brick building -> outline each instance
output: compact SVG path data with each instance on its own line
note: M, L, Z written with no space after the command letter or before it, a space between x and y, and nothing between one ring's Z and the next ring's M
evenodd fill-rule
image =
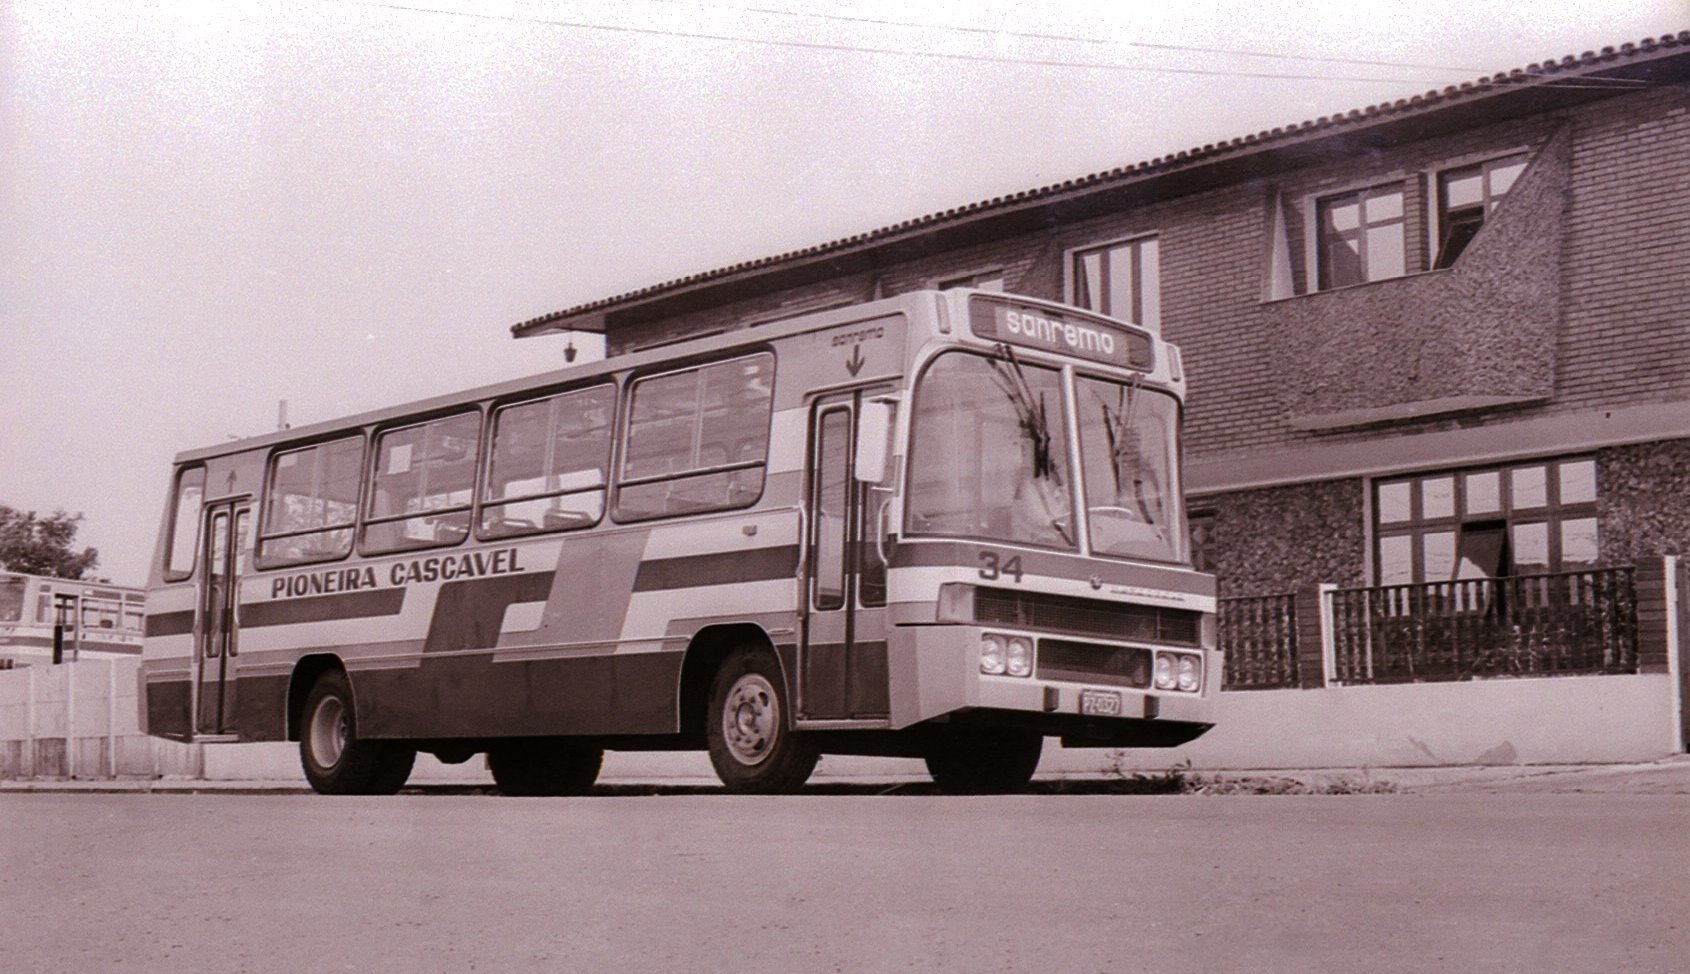
M568 330L603 331L609 353L919 288L966 283L1068 301L1155 326L1183 348L1190 375L1186 480L1198 557L1218 576L1223 598L1284 594L1317 582L1355 588L1629 567L1690 550L1690 32L1538 65L1411 98L1236 139L593 302L515 325L518 338ZM1665 670L1644 640L1642 669Z

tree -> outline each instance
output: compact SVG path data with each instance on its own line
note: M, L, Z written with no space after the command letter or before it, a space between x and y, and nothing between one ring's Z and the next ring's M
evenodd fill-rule
M34 512L22 512L0 503L0 568L23 573L75 579L81 579L98 564L98 551L90 546L78 552L71 548L83 514L72 515L60 510L42 519Z

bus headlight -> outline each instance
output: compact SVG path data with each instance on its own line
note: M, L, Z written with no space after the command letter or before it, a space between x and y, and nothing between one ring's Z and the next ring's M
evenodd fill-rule
M1168 690L1174 689L1177 684L1174 662L1170 654L1158 653L1155 658L1155 685L1157 689Z
M982 635L980 650L980 671L985 674L1000 675L1006 673L1007 659L1006 638L997 634L987 633Z
M1177 686L1180 691L1193 692L1199 689L1201 682L1201 675L1199 661L1197 657L1182 654L1178 659L1177 672Z
M1155 656L1154 679L1155 688L1161 690L1177 690L1183 692L1198 692L1202 687L1202 660L1200 656L1188 653L1158 652Z
M1030 640L1023 637L1012 637L1007 641L1006 662L1006 673L1011 676L1022 677L1030 676L1032 669L1033 648Z

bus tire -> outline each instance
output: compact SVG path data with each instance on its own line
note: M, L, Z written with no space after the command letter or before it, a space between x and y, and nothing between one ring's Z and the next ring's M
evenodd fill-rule
M409 778L417 751L394 742L362 740L357 737L357 721L353 696L347 676L341 670L331 670L318 677L306 699L300 733L301 762L308 782L317 793L340 795L388 795L397 793Z
M512 741L490 748L487 754L487 765L501 794L513 797L581 796L591 792L602 766L604 752L602 748L549 740Z
M741 648L727 657L711 683L706 720L708 754L720 780L731 793L786 794L801 790L819 761L819 754L805 738L791 729L790 710L778 661L770 651L760 648Z
M928 742L924 756L930 775L941 790L952 795L974 795L1012 793L1025 790L1037 768L1042 751L1043 737L1035 732L1006 729L977 729L961 731L948 731L937 734Z

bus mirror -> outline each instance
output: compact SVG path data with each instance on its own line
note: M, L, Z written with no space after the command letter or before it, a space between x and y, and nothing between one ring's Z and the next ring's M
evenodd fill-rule
M883 484L888 478L892 424L894 415L894 404L889 401L870 401L862 404L859 412L855 462L856 479L864 483Z

